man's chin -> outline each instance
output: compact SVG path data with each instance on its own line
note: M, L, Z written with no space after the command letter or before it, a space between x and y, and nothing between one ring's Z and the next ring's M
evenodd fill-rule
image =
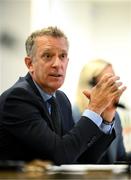
M64 83L54 83L50 86L50 90L52 93L59 89L62 85Z
M62 85L55 85L55 87L54 85L52 89L55 91L59 89Z

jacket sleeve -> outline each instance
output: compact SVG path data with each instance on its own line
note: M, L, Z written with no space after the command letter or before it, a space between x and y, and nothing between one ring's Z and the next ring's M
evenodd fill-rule
M112 134L109 135L108 133L108 135L103 133L103 135L89 147L88 148L83 154L79 157L78 162L82 164L99 164L99 162L101 159L101 158L109 147L112 142L115 138L116 137L114 128L112 131ZM93 154L93 156L90 155Z

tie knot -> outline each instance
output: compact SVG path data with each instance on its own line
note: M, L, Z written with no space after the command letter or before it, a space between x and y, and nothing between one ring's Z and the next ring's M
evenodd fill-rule
M52 105L55 104L56 104L56 99L53 95L51 98L47 100L48 103Z

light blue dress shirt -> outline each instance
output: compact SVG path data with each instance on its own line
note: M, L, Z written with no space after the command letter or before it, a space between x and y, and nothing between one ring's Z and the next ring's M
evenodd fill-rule
M45 93L35 81L34 83L36 86L38 90L41 95L44 102L47 102L47 106L49 113L51 113L51 106L47 101L53 96L55 97L55 93L51 95L46 93L46 91Z

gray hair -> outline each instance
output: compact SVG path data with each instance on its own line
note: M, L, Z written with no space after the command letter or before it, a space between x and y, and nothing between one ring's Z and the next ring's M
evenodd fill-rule
M32 55L32 51L35 43L36 38L42 36L51 36L57 38L65 38L65 39L67 42L67 46L69 46L68 39L66 35L65 35L63 31L62 31L56 27L49 26L51 27L44 28L40 30L38 30L32 33L27 39L25 43L26 50L27 56L31 56Z

